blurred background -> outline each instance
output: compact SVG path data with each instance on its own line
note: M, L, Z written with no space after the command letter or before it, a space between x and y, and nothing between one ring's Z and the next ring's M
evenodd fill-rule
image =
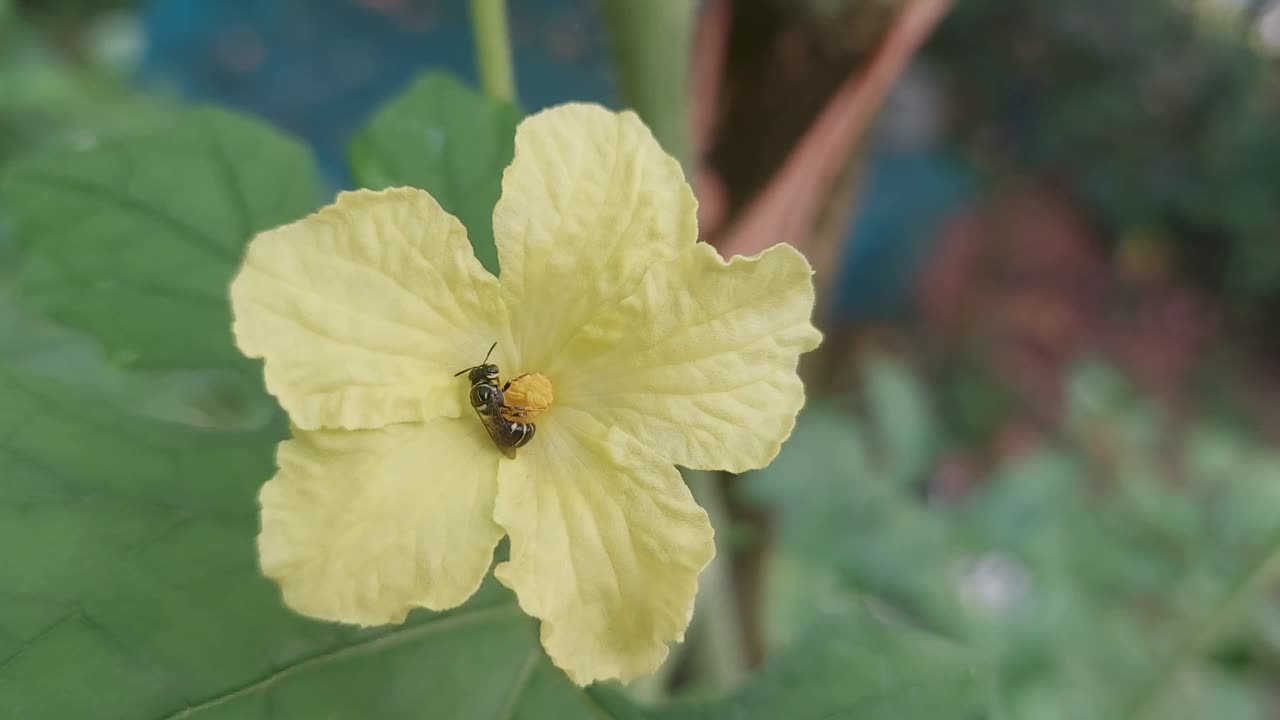
M703 236L727 254L750 254L782 240L802 248L817 267L824 345L804 368L811 403L776 463L749 476L716 479L727 499L725 538L744 671L788 650L808 634L842 632L875 659L865 672L923 676L972 663L975 648L995 679L975 690L986 717L1027 719L1128 717L1280 718L1280 468L1280 4L1244 0L711 0L699 6L689 75L691 143L689 170L700 196ZM476 79L467 7L459 0L0 0L0 165L50 144L79 144L151 123L187 103L212 103L260 117L313 146L330 192L351 185L346 143L376 109L428 68ZM574 98L621 106L630 102L610 63L624 27L587 0L519 0L509 4L519 102L526 112ZM0 349L50 365L53 326L14 309L17 245L0 231L0 331ZM695 690L700 677L687 658L676 657L659 683ZM785 681L820 688L849 681L814 669ZM866 629L866 618L891 619L902 632Z

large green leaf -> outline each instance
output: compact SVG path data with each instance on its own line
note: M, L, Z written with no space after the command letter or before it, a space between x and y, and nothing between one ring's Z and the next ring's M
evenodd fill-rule
M626 717L630 706L605 692L581 693L547 662L537 641L535 623L520 612L507 592L491 584L463 609L441 614L418 613L404 626L363 630L305 620L284 609L274 586L259 575L254 547L256 489L270 473L278 425L240 432L200 429L152 420L44 378L0 364L0 718L281 718L570 718Z
M57 379L70 388L92 393L97 402L113 402L127 407L140 416L197 426L250 428L261 426L275 410L275 403L262 393L258 379L221 368L212 368L175 371L146 371L124 370L104 362L99 344L88 337L59 325L19 305L0 276L0 353L14 370L47 379Z
M430 73L421 78L399 97L387 104L351 142L350 155L353 174L360 184L372 188L405 185L429 190L445 209L459 217L467 229L476 255L486 268L495 273L499 270L492 229L492 211L499 196L502 171L512 160L514 133L521 115L515 107L479 95L448 74Z
M261 124L215 109L179 113L169 124L137 135L107 140L86 148L43 152L14 165L0 186L0 200L16 225L16 237L25 254L21 283L24 297L63 322L88 331L106 344L117 362L148 367L203 367L241 362L230 342L230 314L224 291L248 241L255 232L299 218L316 207L319 198L312 158L300 144Z

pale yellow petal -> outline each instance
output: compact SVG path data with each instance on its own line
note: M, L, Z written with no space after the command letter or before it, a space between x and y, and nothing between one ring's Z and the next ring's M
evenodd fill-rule
M700 244L662 265L654 267L635 294L617 306L599 313L562 351L577 364L553 377L559 405L579 409L630 435L664 459L686 467L739 472L767 465L793 429L795 418L804 402L804 388L796 372L799 355L816 347L821 336L811 323L815 299L811 268L799 251L782 244L751 258L738 257L726 263L711 247Z
M696 202L677 161L665 154L643 123L632 112L614 113L595 105L568 103L524 119L517 131L513 164L504 173L501 197L494 211L494 231L500 259L502 283L514 300L511 310L520 357L511 372L544 372L551 369L563 343L601 306L611 304L631 293L648 267L689 247L697 239Z
M499 469L499 493L495 517L510 535L510 559L496 568L495 575L516 593L523 611L542 620L541 641L551 659L579 685L609 678L629 679L652 673L668 655L668 642L682 640L692 612L698 574L714 556L713 533L706 513L696 503L675 468L654 458L625 436L609 432L581 412L554 410L555 419L539 425L538 435L514 462L503 462Z
M488 570L494 548L504 532L493 522L498 454L474 416L457 419L442 418L423 424L407 424L367 431L304 431L278 448L279 473L261 489L262 529L258 542L262 572L280 584L286 603L297 612L321 619L363 625L398 623L415 607L446 609L459 605L475 592Z
M265 358L266 384L300 428L377 428L393 423L469 414L464 387L451 374L479 362L491 343L507 339L505 314L496 278L485 271L473 255L462 225L423 190L403 188L379 192L365 191L342 193L334 204L292 224L259 234L250 244L246 259L231 288L237 344L246 355Z

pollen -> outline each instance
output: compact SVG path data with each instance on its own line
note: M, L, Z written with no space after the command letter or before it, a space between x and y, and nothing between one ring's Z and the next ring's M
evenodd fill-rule
M553 401L553 393L552 384L546 376L538 373L531 373L518 376L510 381L504 389L504 406L501 411L504 418L510 421L531 422L549 408Z

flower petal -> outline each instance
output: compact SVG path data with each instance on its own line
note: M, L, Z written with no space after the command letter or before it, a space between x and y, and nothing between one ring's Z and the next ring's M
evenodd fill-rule
M464 388L451 374L478 361L492 342L507 338L505 314L498 283L473 256L462 225L423 190L403 188L380 192L362 191L342 193L335 203L295 223L259 234L250 244L245 263L231 287L237 344L249 357L264 357L266 384L300 428L375 428L394 423L468 414Z
M713 533L706 513L697 505L675 468L653 458L626 436L608 431L583 413L564 411L540 427L536 441L521 450L519 459L499 466L499 492L495 516L511 537L510 560L494 569L497 578L515 591L523 611L542 620L541 641L552 660L580 685L607 678L629 679L654 672L668 654L667 642L682 639L691 616L698 575L714 555Z
M511 373L551 370L559 348L600 306L629 295L649 266L690 246L697 239L696 202L677 161L664 153L648 129L633 112L614 113L595 105L568 103L526 118L517 129L514 160L503 176L502 195L494 210L494 231L500 259L502 285L515 299L511 312L521 359Z
M752 258L736 257L727 263L710 247L701 243L649 273L635 294L614 308L600 313L562 351L580 364L555 377L558 404L591 413L607 426L618 428L670 462L690 468L742 471L762 467L772 460L791 431L804 399L804 388L796 372L799 355L818 346L820 335L810 322L815 300L811 268L803 256L789 245L778 245Z
M414 607L445 609L459 605L475 592L485 575L503 531L493 521L498 455L479 423L472 418L441 418L425 424L404 424L371 431L305 431L279 446L279 473L261 489L262 527L258 545L263 572L281 585L286 603L297 612L319 618L362 625L397 623Z

